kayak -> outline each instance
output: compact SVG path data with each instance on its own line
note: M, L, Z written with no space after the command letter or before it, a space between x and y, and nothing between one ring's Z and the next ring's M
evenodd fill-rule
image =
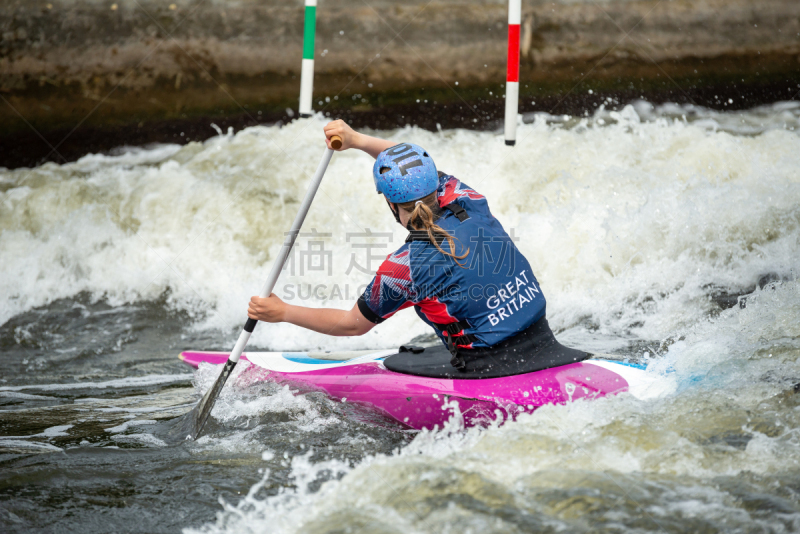
M434 378L397 372L387 369L384 360L391 356L398 358L398 349L378 351L317 352L246 352L240 359L250 365L239 376L249 382L269 381L289 385L301 392L320 391L339 401L361 405L377 411L408 427L419 430L440 428L456 414L460 414L465 426L496 424L515 419L520 413L530 413L542 406L603 397L629 391L637 396L646 391L651 380L643 365L624 362L618 356L594 355L582 361L522 374L493 378L472 379ZM179 354L182 361L196 368L202 363L220 365L227 361L229 353L219 352L186 351Z

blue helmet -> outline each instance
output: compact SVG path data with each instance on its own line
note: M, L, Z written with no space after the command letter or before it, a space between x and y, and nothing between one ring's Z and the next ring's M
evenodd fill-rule
M391 203L402 203L420 199L437 190L439 184L438 173L433 160L422 147L408 143L402 143L385 150L378 155L373 168L373 174L377 191L383 194Z

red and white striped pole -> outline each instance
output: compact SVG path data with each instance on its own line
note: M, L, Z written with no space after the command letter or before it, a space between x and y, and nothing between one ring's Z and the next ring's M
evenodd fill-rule
M520 44L521 0L509 0L508 33L507 77L505 94L506 98L505 107L505 144L509 146L515 146L518 107L519 87L519 66Z

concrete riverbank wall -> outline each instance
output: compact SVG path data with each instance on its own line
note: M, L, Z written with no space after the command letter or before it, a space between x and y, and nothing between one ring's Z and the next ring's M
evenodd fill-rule
M35 129L45 132L92 127L144 127L155 122L243 114L254 120L291 116L297 105L302 47L303 1L251 0L1 0L0 5L0 136ZM775 84L768 99L792 98L791 83L800 71L800 3L796 0L621 0L600 2L577 0L523 1L521 52L522 110L543 103L551 107L578 93L663 93L673 100L691 100L701 87L739 84L741 96L735 105L747 105L747 87ZM417 99L464 103L501 97L505 70L507 5L504 1L369 1L318 0L317 17L315 108L366 112L413 104Z

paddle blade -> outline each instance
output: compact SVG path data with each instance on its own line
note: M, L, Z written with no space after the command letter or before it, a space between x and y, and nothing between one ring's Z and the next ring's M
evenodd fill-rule
M195 440L200 436L221 391L236 364L230 360L227 360L223 367L222 371L211 388L205 394L199 402L189 413L184 416L182 421L173 431L175 437L183 440L189 438Z

